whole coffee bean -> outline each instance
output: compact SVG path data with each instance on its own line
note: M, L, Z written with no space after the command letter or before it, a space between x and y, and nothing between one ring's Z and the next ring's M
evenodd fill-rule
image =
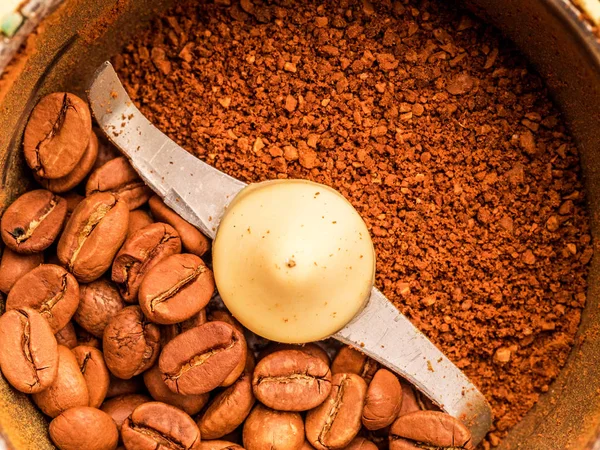
M53 93L41 99L32 111L25 130L23 144L25 158L27 163L37 176L44 178L60 178L72 171L81 159L89 143L91 132L91 114L85 101L70 93Z
M101 407L101 410L108 414L112 418L120 433L123 422L133 413L136 408L142 404L153 401L150 397L140 394L127 394L125 395L120 395L109 399L104 402Z
M46 389L32 395L32 399L37 406L41 409L43 413L51 417L56 417L68 409L79 406L88 406L89 402L89 397L87 385L74 355L71 350L66 347L58 345L58 369L56 377L52 384Z
M333 448L342 448L348 445L360 431L362 411L367 389L366 383L360 376L350 373L343 373L332 376L332 388L328 397L321 405L307 413L306 420L306 436L310 443L318 450L327 450Z
M28 308L21 308L4 313L0 319L0 367L7 381L16 389L25 393L33 393L40 392L48 388L56 379L59 361L56 340L50 327L46 321L38 312Z
M101 338L108 323L115 315L125 307L125 303L122 298L116 286L108 280L102 278L87 284L80 285L80 299L78 308L75 313L73 318L79 325L94 336Z
M73 323L69 322L68 324L56 333L55 332L55 337L59 345L62 345L72 349L78 345L77 337Z
M88 388L89 398L89 407L99 408L106 396L110 381L109 372L104 361L103 355L101 351L93 347L83 346L77 346L72 351L75 356L85 380Z
M114 422L109 415L97 409L90 407L74 407L64 412L53 420L49 426L49 432L52 442L61 450L112 450L116 449L118 442L118 432Z
M86 196L90 196L97 193L112 193L116 195L127 203L129 210L133 210L146 203L152 194L151 190L143 181L129 163L125 157L121 156L109 161L99 168L92 172L86 184Z
M11 289L18 279L19 279L24 275L43 263L44 259L43 253L21 254L14 252L5 246L0 263L0 291L7 295Z
M258 403L248 417L244 425L243 432L243 438L244 448L248 450L298 450L302 447L304 440L304 424L302 418L299 413L293 412L283 412L270 409Z
M123 379L128 379L143 372L151 367L158 357L160 346L160 331L157 325L148 322L138 306L129 306L118 312L109 322L104 331L103 346L105 361L110 371L116 376Z
M159 368L168 387L174 392L185 395L206 393L219 386L239 363L240 359L245 359L247 351L245 341L240 339L240 333L230 325L223 322L209 322L203 325L191 329L177 336L166 345L159 358Z
M277 343L273 343L261 351L258 357L259 360L264 358L269 355L276 352L284 350L298 350L303 351L308 354L312 356L317 357L327 364L329 367L330 361L329 356L325 350L318 345L314 343L299 344Z
M390 430L390 450L414 450L426 448L455 449L462 449L469 450L473 448L470 432L459 420L445 413L434 411L418 411L401 416L395 421Z
M353 439L349 445L344 448L344 450L378 450L378 447L372 442L362 437L358 437Z
M341 348L332 363L331 370L333 375L340 373L353 373L361 376L369 385L374 375L380 367L378 363L357 350L351 347L346 346Z
M271 354L259 361L254 372L252 383L255 396L264 404L273 409L285 411L305 411L316 407L325 401L331 389L332 376L328 365L321 359L299 350L283 350Z
M162 260L181 251L181 241L175 229L169 225L161 223L154 223L137 231L127 239L113 261L112 272L112 279L117 285L124 300L129 303L137 303L138 292L143 278Z
M179 234L184 248L188 252L202 257L210 248L210 240L206 237L196 228L184 220L176 213L167 206L158 196L154 195L149 200L149 206L155 220L167 223L175 228Z
M106 397L106 398L110 398L123 395L130 394L137 394L141 393L145 390L145 386L141 375L126 380L115 377L111 372L110 377L110 382Z
M365 427L370 430L375 430L387 427L396 419L400 411L403 397L400 383L395 375L391 372L385 369L380 369L375 375L368 388L362 415L362 422Z
M170 325L166 325L161 327L161 344L163 347L171 340L180 334L190 329L203 324L207 322L207 318L206 309L202 309L201 311L185 321Z
M208 441L202 441L200 445L199 450L245 450L242 446L229 441L219 440L212 440Z
M127 233L129 213L126 203L109 193L99 193L86 198L77 207L67 223L58 244L57 253L59 259L80 282L88 283L97 279L109 268L115 255L124 241Z
M247 360L245 372L241 375L235 383L217 395L211 402L208 407L198 419L197 423L203 439L215 439L220 438L233 431L244 422L255 403L255 398L252 389L252 374L253 360L250 356Z
M174 406L182 410L191 416L199 413L208 402L210 397L208 393L196 395L183 395L172 392L166 385L157 364L143 374L144 383L150 394L154 400Z
M6 301L6 310L18 309L25 306L37 310L48 322L55 334L67 325L77 309L79 302L79 286L75 278L60 266L45 264L37 267L19 279L10 291Z
M200 431L190 416L175 407L159 402L150 402L138 406L123 424L121 430L123 442L128 450L145 450L168 449L187 450L198 449L200 445Z
M1 233L2 239L8 248L17 253L28 254L41 252L50 246L59 234L65 220L67 209L66 201L60 197L47 190L40 189L25 193L9 206L4 213L0 222Z
M148 271L143 279L139 291L139 298L140 306L148 319L154 322L162 324L172 324L188 319L201 310L207 305L214 292L215 287L214 278L212 272L199 257L191 254L179 254L168 257Z
M64 193L74 188L90 173L98 155L98 137L92 132L90 136L89 143L81 159L72 171L63 177L52 179L48 179L42 178L34 174L36 181L45 188L55 193Z
M149 213L142 209L131 210L129 216L129 223L127 237L128 239L130 237L138 230L154 223L152 218Z

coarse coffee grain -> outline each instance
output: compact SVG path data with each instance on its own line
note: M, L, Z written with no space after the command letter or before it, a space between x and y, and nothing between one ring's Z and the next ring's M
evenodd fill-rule
M576 148L540 78L530 69L520 54L492 28L448 2L329 0L320 2L281 0L275 2L224 0L215 2L182 2L140 35L113 61L131 96L145 115L179 144L212 165L247 182L279 178L305 178L335 187L358 209L372 233L377 254L377 286L482 389L494 408L494 440L500 437L528 411L557 375L570 351L585 301L587 266L593 253Z

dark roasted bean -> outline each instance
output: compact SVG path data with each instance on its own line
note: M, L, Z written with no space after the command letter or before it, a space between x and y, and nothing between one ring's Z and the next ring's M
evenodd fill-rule
M138 230L126 240L114 259L112 269L112 279L117 285L124 300L129 303L137 303L138 292L143 279L157 264L169 256L181 252L181 241L175 229L167 224L155 223Z
M58 332L68 324L77 309L79 302L79 286L75 278L60 266L45 264L37 267L19 279L12 288L6 300L6 310L17 309L26 306L35 309L48 321L54 333Z
M328 365L320 358L299 350L282 350L271 354L259 361L254 372L252 383L255 396L264 404L273 409L285 411L304 411L318 407L327 397L331 389L331 373Z
M118 312L110 321L105 329L103 339L103 348L105 361L110 371L116 376L123 379L128 379L143 372L151 367L158 357L160 348L160 332L158 326L147 321L138 306L129 306Z
M26 162L38 177L53 179L63 177L73 170L81 159L89 143L91 132L91 114L85 101L70 93L53 93L41 99L31 113L24 135L23 145Z
M64 223L67 211L67 204L64 199L47 190L40 189L25 193L9 206L2 217L0 224L2 239L9 248L18 253L28 254L41 252L50 246L58 235Z
M58 356L57 343L50 327L46 321L38 312L28 308L20 308L5 313L0 319L0 367L7 381L17 390L27 393L35 393L47 389L54 381L57 375L58 365Z

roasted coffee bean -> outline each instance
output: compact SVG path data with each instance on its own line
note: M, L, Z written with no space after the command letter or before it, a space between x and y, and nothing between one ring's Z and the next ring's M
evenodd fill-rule
M220 438L233 431L242 424L252 409L255 402L255 398L252 389L252 378L253 358L249 357L246 362L245 371L237 380L234 384L218 394L211 402L206 410L198 419L197 423L203 439L215 439Z
M273 343L261 351L258 357L259 360L264 358L269 355L276 352L284 350L298 350L303 351L308 354L312 356L317 357L327 364L329 367L330 361L329 356L325 350L315 343L297 344L277 343Z
M130 237L138 230L154 223L152 218L149 213L142 209L138 209L130 211L129 216L129 223L127 237L128 238Z
M58 345L58 369L56 377L50 386L46 389L32 395L32 399L37 406L41 409L43 413L51 417L56 417L68 409L79 406L88 406L89 402L89 397L87 385L74 355L71 350L66 347Z
M127 233L129 213L126 203L109 193L99 193L86 198L80 203L71 216L59 241L57 251L58 258L80 282L88 283L97 279L109 268L115 255L124 241Z
M304 424L302 418L299 413L293 412L285 412L272 410L258 403L248 417L244 425L243 432L243 438L244 448L248 450L299 450L303 444L304 440Z
M43 263L44 259L43 253L21 254L14 252L5 246L0 263L0 291L7 295L11 289L18 279L19 279L24 275Z
M121 156L109 161L99 168L92 172L86 184L86 196L90 196L97 193L113 193L127 203L129 210L133 210L146 203L152 194L151 190L143 181L129 163L125 157Z
M389 426L378 430L369 430L363 427L358 436L363 437L375 445L377 449L382 450L389 450L389 432L390 428Z
M106 397L106 398L110 398L123 395L130 394L137 394L143 392L145 388L142 376L137 376L126 380L115 377L111 372L110 377L110 382Z
M427 410L440 411L440 409L425 396L413 386L409 383L402 379L400 379L401 389L402 387L403 398L400 411L399 412L398 417L416 411Z
M254 372L252 383L254 393L258 400L270 408L285 411L305 411L317 407L327 398L331 389L331 373L328 365L321 359L299 350L283 350L271 354L259 361Z
M1 233L2 239L8 248L17 253L26 254L41 252L50 246L59 234L65 220L67 209L66 201L60 197L47 190L40 189L25 193L9 206L4 213L0 222Z
M70 321L68 324L56 333L55 332L55 337L57 341L57 344L65 346L72 349L78 345L77 337L73 323Z
M7 381L16 389L25 393L33 393L40 392L48 388L56 379L59 361L58 360L57 342L50 327L44 318L36 311L30 308L20 308L5 313L0 319L0 367Z
M200 445L199 450L246 450L241 446L230 441L218 440L212 440L208 441L202 441Z
M147 321L138 306L129 306L118 312L109 322L104 332L103 341L103 348L105 361L110 371L116 376L123 379L127 379L140 374L151 367L157 359L160 348L160 332L158 326Z
M154 322L162 324L172 324L188 319L201 310L207 305L214 292L215 287L214 278L212 272L199 257L191 254L179 254L170 256L149 270L143 279L139 291L139 298L140 306L148 319Z
M112 418L120 432L123 423L133 412L136 408L142 404L153 401L150 397L140 394L127 394L125 395L120 395L109 399L104 402L101 407L101 410L108 414Z
M390 450L416 450L426 448L433 448L443 450L469 450L473 448L470 432L459 420L445 413L434 411L418 411L401 416L395 421L390 430Z
M377 362L355 349L347 346L341 348L332 363L331 370L333 375L340 373L353 373L360 376L369 384L380 366Z
M76 322L83 328L94 336L101 338L108 323L115 315L126 306L116 286L108 280L102 278L87 284L80 285L80 299L78 308L73 317Z
M185 321L170 325L166 325L161 327L161 345L164 346L171 340L180 334L190 329L203 324L207 322L207 318L206 309L202 309L201 311Z
M160 370L167 385L173 392L185 395L206 393L219 386L239 363L240 359L245 358L247 350L245 341L240 338L240 333L230 325L223 322L209 322L203 325L191 329L176 337L167 344L160 355L159 364Z
M110 381L110 376L101 351L93 347L83 346L77 346L72 351L75 356L85 380L88 388L89 400L89 407L99 408L106 396Z
M363 405L366 395L367 386L363 378L355 374L349 373L343 373L332 376L332 388L328 397L321 405L307 413L306 420L306 436L310 443L318 450L328 450L332 448L342 448L348 445L360 430Z
M378 450L378 447L372 442L362 437L358 437L353 439L350 444L342 450Z
M42 178L34 174L36 181L45 188L55 193L64 193L74 188L90 173L98 155L98 139L94 132L91 132L89 143L83 156L73 170L63 177L52 179L48 179Z
M365 403L362 414L362 422L365 427L370 430L375 430L387 427L396 419L400 411L403 397L400 383L395 375L391 372L385 369L381 369L376 372L368 388Z
M143 278L162 260L181 251L181 241L175 229L168 224L154 223L137 231L127 239L113 261L112 272L112 279L117 285L124 300L129 303L137 302L138 291Z
M155 220L167 223L174 227L180 235L183 246L187 252L199 256L203 256L210 248L210 240L206 237L196 228L184 220L176 213L167 206L158 196L154 195L149 200L149 206Z
M61 450L114 450L118 442L118 432L114 422L109 415L95 408L89 407L74 407L64 412L53 420L49 426L49 432L52 442Z
M37 267L19 279L10 291L6 301L6 310L17 309L26 306L35 309L49 322L54 334L68 324L77 309L79 302L79 286L75 278L60 266L45 264Z
M27 163L37 176L51 179L63 177L74 169L84 154L89 142L92 130L91 115L86 102L71 93L53 93L41 99L32 111L25 130L23 144L25 158Z
M191 416L199 413L208 402L210 397L208 393L196 395L183 395L172 392L166 385L157 364L143 374L144 383L150 394L154 400L174 406L182 410Z
M150 402L141 405L134 410L130 417L126 419L121 428L123 442L128 450L152 450L161 449L194 450L200 448L200 431L190 416L175 407L159 402Z

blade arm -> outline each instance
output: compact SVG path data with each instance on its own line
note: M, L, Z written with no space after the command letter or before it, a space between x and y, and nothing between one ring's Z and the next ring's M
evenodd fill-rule
M333 336L337 340L353 346L406 379L420 390L444 411L461 420L471 431L474 445L478 444L485 436L491 427L492 415L491 408L483 395L455 365L419 330L403 315L395 308L379 290L373 288L370 299L364 310L360 313L344 328Z
M108 138L128 159L143 180L163 199L166 204L187 221L198 228L210 238L214 238L218 225L227 205L246 184L215 169L194 156L179 146L148 121L133 103L121 83L111 64L107 61L96 72L88 94L92 111L98 123Z

